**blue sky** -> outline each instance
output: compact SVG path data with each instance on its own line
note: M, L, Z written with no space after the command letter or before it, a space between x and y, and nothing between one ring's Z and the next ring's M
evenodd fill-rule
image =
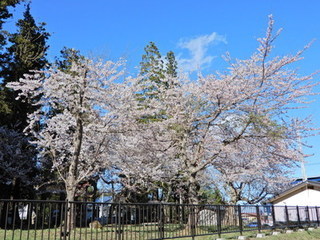
M79 49L83 54L97 56L115 60L124 56L128 62L128 72L135 73L145 46L150 40L156 43L163 55L170 50L174 51L184 69L192 71L199 68L205 73L223 70L226 66L221 57L226 51L230 52L232 57L241 58L248 58L257 47L256 38L263 36L266 29L269 14L273 15L276 22L276 28L283 28L283 32L275 44L275 55L281 55L295 52L311 41L315 40L312 46L304 55L305 59L295 66L301 74L308 74L320 69L320 1L316 0L303 1L299 0L199 0L103 0L86 1L82 0L32 0L31 11L37 22L43 21L47 23L47 29L52 35L49 41L49 59L53 60L64 46ZM311 149L305 149L306 153L315 154L308 158L306 167L308 176L320 175L320 136L307 139L308 143L315 146ZM308 109L300 110L294 115L304 116L313 115L313 121L316 127L320 127L320 113L318 109L320 105L320 97L314 97L310 100L315 100ZM8 26L13 27L15 20L21 16L21 6L14 11L14 18L9 21ZM300 172L297 168L295 176L300 176ZM319 81L320 74L314 78ZM320 86L315 90L320 91Z

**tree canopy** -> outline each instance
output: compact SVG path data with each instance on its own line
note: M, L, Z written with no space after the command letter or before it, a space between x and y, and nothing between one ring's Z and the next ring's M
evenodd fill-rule
M305 103L303 98L313 94L313 87L317 84L312 81L313 75L300 75L293 66L301 59L304 49L294 54L275 58L272 54L273 45L280 32L273 32L274 20L270 17L266 35L258 40L257 50L247 59L234 59L226 57L229 67L225 72L200 76L195 80L184 74L178 74L176 61L172 51L164 59L152 41L145 49L138 76L130 77L125 76L124 60L116 62L101 60L95 61L80 55L78 51L73 49L65 49L61 52L64 57L47 69L36 68L18 80L6 81L8 87L17 92L20 99L32 98L34 110L29 114L26 131L34 137L32 143L38 148L40 158L46 158L51 161L53 169L64 183L68 201L73 201L80 182L103 173L118 175L109 177L121 184L129 199L141 200L153 196L160 200L197 204L214 195L220 203L226 200L232 203L242 200L252 203L258 202L279 190L279 185L284 184L291 167L300 162L302 154L298 145L299 135L308 136L313 130L306 119L293 119L287 114ZM212 181L217 183L215 194L205 191ZM41 128L33 127L41 122Z

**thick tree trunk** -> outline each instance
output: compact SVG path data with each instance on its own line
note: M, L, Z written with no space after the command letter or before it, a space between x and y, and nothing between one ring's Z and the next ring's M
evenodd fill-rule
M68 236L71 231L75 226L75 215L74 202L75 198L76 186L74 179L75 178L69 177L67 180L66 186L67 202L65 211L65 219L64 234L66 234Z
M237 188L233 186L233 183L231 182L229 183L227 183L226 188L228 193L230 197L229 203L232 205L236 205L239 200L241 200L241 190L237 190Z
M168 187L168 189L167 194L165 198L165 202L167 203L171 200L170 199L172 193L172 189L171 182Z
M66 178L65 183L67 198L68 203L67 204L65 224L66 228L65 229L65 234L69 234L71 231L75 226L75 211L74 206L75 194L78 182L79 173L78 168L83 136L83 126L81 118L79 113L78 117L76 130L74 138L74 151L71 163L69 167L69 169L68 174ZM80 103L82 103L82 94L80 94Z
M199 194L200 186L196 179L196 173L192 173L189 177L188 190L188 203L191 204L199 204Z
M237 190L238 189L233 186L232 182L231 182L226 185L226 188L230 197L229 201L229 205L226 209L223 216L223 220L226 224L231 225L238 225L239 223L239 218L237 214L237 209L236 205L239 200L240 200L240 196Z
M193 173L189 175L188 191L188 195L187 193L188 199L188 203L190 204L189 208L188 221L187 225L188 231L191 235L194 235L194 232L197 225L198 214L199 212L199 207L197 206L199 203L199 194L200 186L196 179L196 177L197 173Z

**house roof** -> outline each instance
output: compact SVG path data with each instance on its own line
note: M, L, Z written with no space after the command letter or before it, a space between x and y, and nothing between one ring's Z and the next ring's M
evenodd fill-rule
M268 201L274 204L275 204L294 195L303 191L307 189L311 189L315 190L320 191L320 182L312 181L307 181L309 180L302 182L297 184L286 190L274 197Z
M307 180L308 181L320 182L320 176L315 176L311 177L308 177ZM304 181L304 179L302 178L297 178L297 180L296 178L294 182L293 180L293 184L300 183Z

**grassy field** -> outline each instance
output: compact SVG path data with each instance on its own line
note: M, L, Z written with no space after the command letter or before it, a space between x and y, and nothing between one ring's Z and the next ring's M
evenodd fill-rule
M9 230L5 231L0 228L0 240L53 240L64 239L61 235L61 228L51 228L53 229L35 230L26 231L28 230ZM71 234L69 235L67 239L76 240L119 240L116 229L104 229L77 228L72 230ZM151 229L146 229L146 227L135 227L121 230L121 240L140 240L155 239L159 238L158 232ZM320 239L320 228L319 228L312 231L296 232L289 234L284 233L276 236L272 236L270 231L263 231L267 235L266 240L311 240ZM222 234L221 238L228 239L237 239L240 233L236 232L234 233ZM182 231L173 231L170 235L170 231L166 233L165 237L186 235L189 234L181 230ZM197 240L213 240L219 237L216 235L208 235L206 236L201 236L194 238ZM254 239L258 231L247 231L242 234L248 237L248 239ZM181 240L190 240L193 238L175 238Z
M271 232L264 232L266 235L265 240L320 240L320 228L319 228L312 231L296 232L295 232L288 234L284 233L277 235L273 236L272 237ZM250 232L246 232L242 235L249 237L246 239L251 240L255 240L260 239L262 238L255 238L257 232L252 231ZM236 239L240 235L238 234L222 234L221 238L228 239ZM217 236L202 236L204 237L199 236L201 237L196 237L195 240L213 240L217 238ZM192 240L192 238L179 238L179 240Z
M14 230L7 230L7 231L0 229L0 240L53 240L64 239L61 233L64 232L62 228L50 228L52 229L34 230L22 230L18 229L13 231ZM71 231L67 239L74 240L119 240L119 230L114 227L109 227L107 228L98 229L82 228L76 228ZM121 240L137 240L158 239L162 236L159 235L158 229L153 226L127 226L120 230L121 234ZM168 238L173 237L182 236L186 236L191 235L190 230L185 228L173 227L171 225L171 229L167 228L164 236ZM208 236L204 236L196 239L208 239L213 240L215 235ZM202 229L196 229L197 233L207 234L212 232L205 231ZM236 237L240 233L233 233L227 235ZM189 239L187 238L180 238L183 239Z
M295 232L288 234L282 234L274 236L270 236L266 237L266 240L313 240L320 239L320 229L316 229L312 231L296 232ZM255 238L250 238L253 239L257 239Z
M130 225L122 225L121 230L115 225L105 225L102 229L79 228L74 228L68 236L70 240L86 239L91 240L118 240L121 234L121 240L135 240L154 239L158 239L162 237L159 232L159 228L158 224L150 224ZM17 230L9 230L5 231L0 229L0 240L4 239L7 240L32 240L50 240L63 239L61 237L64 232L63 226L56 228L50 228L25 230L15 229ZM191 229L185 225L175 224L164 224L164 230L163 237L168 238L173 237L191 236ZM212 240L212 235L217 232L217 228L210 226L203 226L195 228L196 235L205 234L210 234ZM239 228L235 226L230 226L222 228L222 231L235 231ZM236 235L239 233L233 233Z

